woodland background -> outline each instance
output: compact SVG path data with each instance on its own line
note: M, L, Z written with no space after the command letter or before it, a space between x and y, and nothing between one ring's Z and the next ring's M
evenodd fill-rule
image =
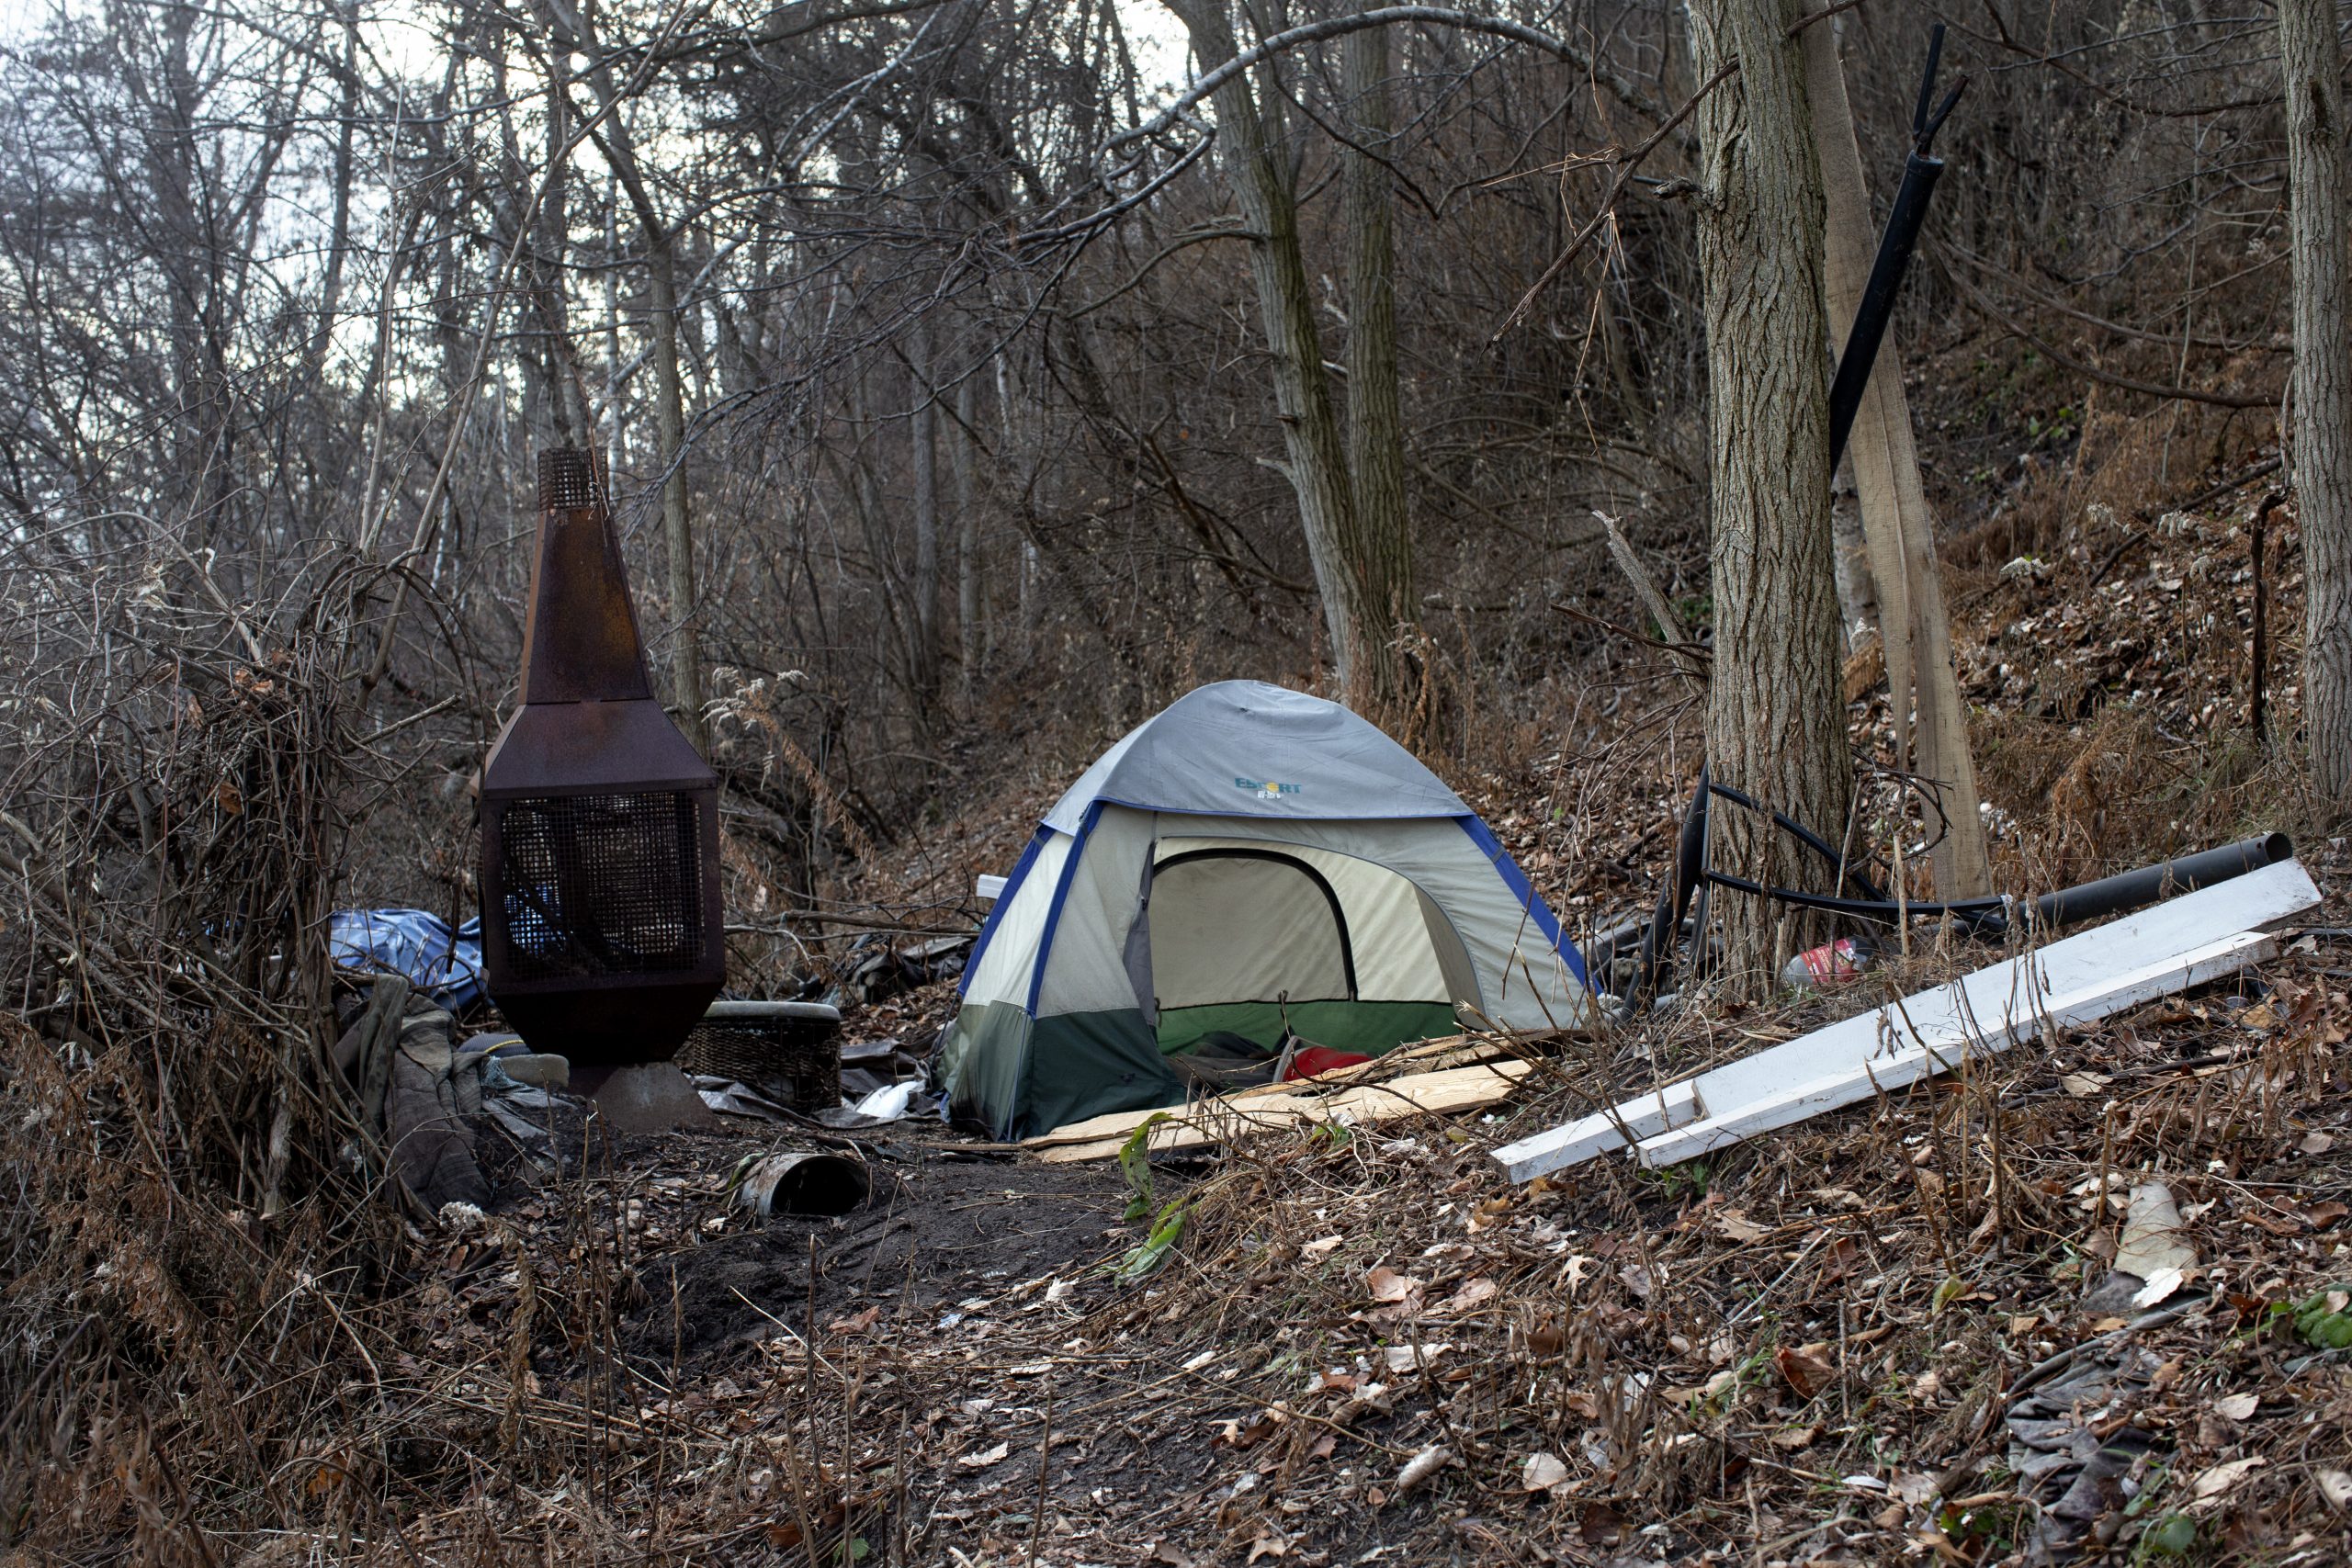
M537 449L605 449L657 681L721 772L735 982L786 995L865 931L968 924L971 874L1002 869L1043 803L1112 738L1199 682L1242 675L1342 694L1271 382L1246 228L1198 102L1162 113L1187 57L1174 14L1110 0L277 5L100 2L19 11L0 34L0 968L8 994L6 1086L28 1108L0 1138L0 1468L78 1497L90 1530L199 1558L198 1517L314 1507L285 1477L323 1408L383 1397L371 1293L408 1277L402 1219L349 1153L368 1137L322 1063L335 1027L320 944L330 908L381 902L472 912L474 773L514 694ZM2256 826L2317 822L2294 766L2300 572L2291 522L2272 531L2271 739L2253 731L2241 513L2271 467L2291 349L2285 134L2270 9L2186 0L1980 1L1944 15L1969 91L1938 149L1950 164L1895 327L1940 536L1997 866L2017 876L2079 878ZM1697 750L1700 716L1608 554L1597 512L1619 520L1697 642L1709 626L1706 343L1683 132L1668 122L1697 87L1680 5L1574 1L1487 10L1518 35L1434 12L1388 27L1387 114L1370 113L1334 36L1286 47L1250 73L1293 186L1327 391L1352 417L1363 367L1348 268L1366 239L1349 161L1388 173L1407 560L1385 720L1487 811L1578 929L1647 900ZM1902 163L1928 13L1874 0L1835 16L1871 194L1883 204ZM1864 627L1848 625L1850 717L1865 772L1886 759ZM1243 47L1347 9L1251 3L1234 20ZM208 1455L204 1487L175 1479L174 1449Z

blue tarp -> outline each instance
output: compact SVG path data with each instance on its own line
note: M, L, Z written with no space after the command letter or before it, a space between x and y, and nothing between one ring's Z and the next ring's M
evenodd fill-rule
M406 975L413 985L453 1010L463 1008L482 995L481 921L477 917L453 931L443 919L427 911L407 908L334 911L330 918L330 951L334 962L344 966L382 969Z

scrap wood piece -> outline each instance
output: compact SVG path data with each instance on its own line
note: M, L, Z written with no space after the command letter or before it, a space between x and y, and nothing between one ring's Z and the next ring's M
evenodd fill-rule
M1946 829L1931 852L1938 889L1964 897L1990 891L1990 865L1951 639L1951 625L1896 344L1891 332L1879 348L1877 371L1866 379L1847 453L1879 602L1879 623L1898 764L1941 784ZM1869 200L1836 37L1830 28L1807 28L1802 48L1825 196L1824 286L1832 321L1856 321L1876 261L1876 226Z
M2307 873L2291 859L2185 895L1825 1028L1495 1151L1513 1180L1525 1180L1625 1145L1630 1134L1644 1165L1668 1165L1940 1071L1964 1050L1996 1049L2037 1032L2044 1021L2075 1024L2229 973L2275 950L2256 930L2316 907L2321 899Z
M1425 1072L1502 1059L1512 1055L1505 1043L1493 1036L1456 1035L1397 1048L1370 1061L1335 1068L1300 1079L1250 1086L1228 1090L1220 1098L1227 1103L1245 1102L1271 1096L1290 1095L1316 1086L1329 1086L1368 1077L1405 1061L1421 1061ZM1112 1136L1124 1137L1165 1108L1111 1112L1067 1124L1022 1141L1022 1146L1035 1149L1093 1142Z
M1025 1145L1046 1163L1078 1163L1115 1157L1136 1129L1155 1114L1167 1117L1148 1131L1148 1149L1157 1152L1223 1143L1261 1133L1282 1131L1320 1122L1375 1123L1412 1115L1476 1109L1501 1101L1534 1066L1527 1061L1501 1060L1418 1074L1317 1094L1291 1085L1289 1092L1207 1100L1189 1109L1142 1112L1125 1120L1134 1123L1116 1134L1075 1143Z

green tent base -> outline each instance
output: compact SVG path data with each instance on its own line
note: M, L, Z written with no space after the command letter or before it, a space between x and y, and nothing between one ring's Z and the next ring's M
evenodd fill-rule
M1164 1055L1187 1052L1210 1032L1227 1032L1273 1049L1282 1038L1286 1012L1291 1031L1307 1043L1377 1056L1403 1043L1461 1032L1449 1003L1422 1001L1374 1001L1337 999L1288 1003L1250 1001L1207 1004L1163 1010L1159 1023L1158 1043Z

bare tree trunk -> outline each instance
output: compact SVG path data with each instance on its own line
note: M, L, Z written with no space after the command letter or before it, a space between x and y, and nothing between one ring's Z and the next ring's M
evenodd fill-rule
M919 706L928 709L938 687L940 644L938 619L940 590L940 504L936 458L937 406L929 325L918 319L910 341L911 373L909 378L913 409L910 420L913 498L914 560L911 588L914 655L910 673Z
M985 639L980 531L973 473L972 438L977 412L977 375L967 375L958 385L956 396L956 425L949 439L953 498L957 515L957 603L959 676L964 701L968 704L978 688L983 671Z
M605 117L595 141L629 200L645 239L660 463L663 478L662 504L671 618L673 624L671 645L673 696L680 727L697 750L707 753L692 520L684 468L684 416L676 283L676 229L664 221L643 176L609 67L591 23L564 0L544 0L560 43L586 53L592 62L584 76Z
M1238 208L1250 233L1251 266L1272 367L1277 414L1283 429L1287 461L1283 470L1298 498L1310 563L1332 640L1334 664L1342 691L1353 691L1367 651L1362 629L1369 619L1348 549L1355 533L1352 492L1340 426L1332 407L1299 236L1294 166L1261 114L1247 73L1238 73L1214 93L1219 159L1228 172ZM1205 70L1223 64L1238 53L1222 0L1166 0L1187 28L1199 63Z
M1798 46L1785 32L1800 10L1794 0L1692 0L1688 11L1696 73L1702 81L1734 60L1739 74L1705 96L1697 114L1702 174L1696 224L1704 297L1710 389L1712 574L1715 627L1707 728L1708 760L1715 781L1738 787L1835 840L1843 831L1851 785L1840 676L1829 501L1827 381L1820 263L1822 192ZM1760 898L1724 899L1725 988L1736 998L1767 994L1781 960L1781 907ZM1789 840L1752 812L1722 811L1710 850L1717 867L1773 885L1817 886L1819 878L1793 854ZM1802 938L1806 922L1790 921L1790 935Z
M657 430L663 477L662 505L673 631L671 651L673 700L681 728L698 750L707 751L703 716L704 703L693 530L684 467L685 418L679 355L674 253L670 233L663 231L648 248L648 266L656 389Z
M1836 554L1837 586L1841 622L1846 635L1851 637L1863 626L1875 629L1881 617L1860 508L1857 497L1836 488L1833 476L1832 527ZM1829 320L1835 321L1837 313L1833 306Z
M1389 136L1389 29L1373 27L1350 33L1343 43L1344 89L1352 106L1357 137L1363 149L1344 152L1349 326L1346 348L1349 458L1354 483L1354 537L1347 552L1359 579L1364 634L1348 699L1362 710L1393 722L1400 719L1406 683L1400 645L1417 623L1410 522L1408 512L1394 289L1391 171L1369 152L1383 152Z
M2278 31L2288 112L2294 306L2292 474L2306 572L2306 624L2303 706L2312 786L2334 808L2352 806L2352 296L2347 296L2344 96L2341 82L2342 56L2333 0L2278 0Z
M616 179L608 176L606 197L605 257L603 284L605 326L605 406L604 413L606 458L611 469L617 470L625 465L626 448L619 406L622 382L622 355L618 286L620 249L618 239L619 192Z
M327 264L320 291L317 313L318 327L307 360L304 377L306 384L317 383L334 338L350 241L350 222L355 170L354 145L361 84L357 70L359 19L356 0L348 0L343 11L344 47L340 69L341 94L338 126L332 168L332 207L327 246Z
M1882 344L1858 410L1848 449L1878 607L1899 764L1939 784L1949 829L1931 854L1940 897L1980 897L1990 890L1990 871L1934 541L1933 520L1924 491L1896 345L1891 332ZM1839 347L1858 311L1875 254L1875 234L1833 25L1817 22L1800 34L1826 197L1825 281L1831 344Z

